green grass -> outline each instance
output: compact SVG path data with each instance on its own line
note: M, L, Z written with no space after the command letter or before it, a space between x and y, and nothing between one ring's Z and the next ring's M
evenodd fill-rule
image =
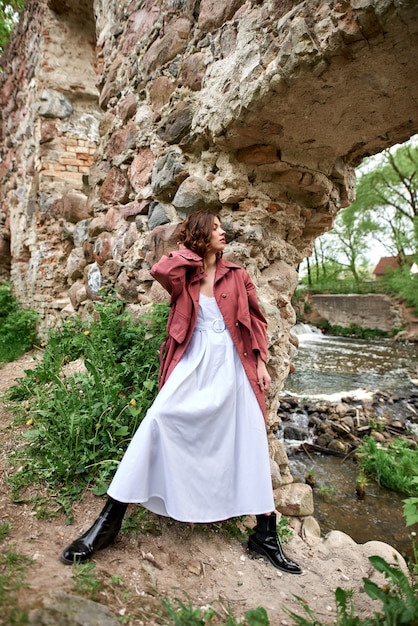
M414 274L411 274L409 266L407 265L402 268L387 272L381 281L384 291L393 297L402 298L409 306L413 308L415 315L418 315L418 275Z
M172 600L166 598L162 600L163 611L161 624L165 626L204 626L210 623L222 626L269 626L270 622L267 613L263 607L258 607L246 612L244 622L238 621L229 611L228 618L219 620L219 614L211 607L193 607L192 603L188 599L187 603L177 598Z
M418 484L416 480L418 473L418 450L410 448L408 443L399 437L395 439L386 447L381 447L373 437L367 436L356 450L356 460L363 472L373 477L380 484L392 490L403 493L410 496L418 496Z
M89 597L93 600L98 601L99 599L98 594L105 588L104 581L98 575L96 571L96 563L93 561L88 561L84 563L74 563L72 569L73 589L77 594Z
M0 526L0 602L2 623L11 626L21 626L28 623L28 619L27 612L18 605L22 594L22 589L25 588L25 577L28 569L33 560L28 557L18 554L11 545L3 545L4 540L8 535L10 528L9 524L3 523Z

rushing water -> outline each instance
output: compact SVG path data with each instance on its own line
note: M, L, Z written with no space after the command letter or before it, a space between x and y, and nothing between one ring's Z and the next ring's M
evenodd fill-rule
M410 378L418 378L418 344L394 342L387 340L364 340L326 336L311 328L299 324L296 328L299 341L299 350L294 362L296 370L286 381L285 391L304 397L324 396L333 398L348 395L360 395L364 392L380 390L399 395L413 387L414 383ZM363 502L356 497L355 484L358 468L353 460L313 454L309 457L299 454L294 456L288 448L290 468L296 480L304 481L306 474L312 472L317 483L314 489L315 515L320 524L323 534L333 529L341 530L351 536L356 542L361 543L374 539L389 543L405 555L412 556L410 529L406 529L402 501L405 496L386 489L371 481L366 488L366 497Z
M418 347L416 343L396 342L392 340L365 340L321 335L322 333L304 325L297 325L295 329L299 340L299 350L294 362L296 371L288 377L285 389L298 395L341 394L359 389L374 391L378 390L394 393L410 388L412 384L407 373L418 367Z

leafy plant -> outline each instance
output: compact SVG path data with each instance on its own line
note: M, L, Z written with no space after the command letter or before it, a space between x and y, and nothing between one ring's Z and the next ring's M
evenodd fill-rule
M256 607L258 608L247 611L245 615L245 619L249 626L269 626L270 622L266 610L262 607Z
M404 500L403 503L404 503L403 512L406 519L406 527L412 526L418 523L418 497L411 497ZM414 559L409 565L410 569L414 575L418 575L418 548L417 535L415 531L411 531L411 537L412 547ZM418 476L411 481L415 484L418 484Z
M418 474L418 456L415 450L411 449L406 441L399 437L395 439L386 447L381 447L373 437L366 436L361 445L357 448L356 457L357 462L364 472L374 477L378 483L392 490L402 492L408 495L414 496L418 496L418 483L415 479Z
M390 624L416 626L418 623L418 586L415 582L411 584L407 577L401 570L390 565L381 557L377 556L370 556L369 560L376 571L383 573L389 582L388 586L380 587L374 582L368 579L364 579L364 590L371 599L381 601L383 605L383 614L375 614L376 619L380 619L379 624Z
M404 511L404 515L406 518L406 525L407 527L418 523L418 497L410 497L403 501L404 505L403 509ZM413 484L418 484L418 477L414 477Z
M125 517L123 523L121 530L121 534L132 534L136 537L140 533L142 534L161 535L161 524L159 516L158 516L142 506L134 506Z
M368 480L365 474L364 473L360 473L360 474L356 476L356 489L355 489L358 497L363 500L365 498L366 492L366 488L368 485Z
M367 578L363 579L365 592L373 600L380 600L382 604L382 611L374 613L374 617L362 619L355 615L353 600L353 591L336 588L335 597L337 613L337 620L332 623L337 626L418 626L418 584L410 582L407 576L398 568L390 565L380 556L372 556L368 559L376 571L383 573L388 583L380 587L374 582ZM285 609L297 626L327 626L318 619L305 600L298 596L295 596L305 612L305 617Z
M286 544L293 537L294 533L292 529L289 525L289 518L283 515L277 523L277 533L279 538L282 543Z
M353 599L354 594L352 590L345 590L341 588L337 588L335 592L335 597L337 617L337 621L332 623L338 626L371 626L375 623L368 620L361 620L355 613ZM301 616L289 610L285 609L293 619L295 624L299 626L327 626L321 621L319 621L315 614L304 599L298 596L295 596L304 610L307 617Z
M162 623L168 626L203 626L211 621L215 614L214 610L210 607L194 608L190 600L186 604L176 597L175 602L177 606L173 606L172 602L166 598L162 600L162 604L167 620Z
M319 487L319 491L321 498L325 501L329 501L327 500L331 499L335 492L335 486L331 484L332 485L322 485Z
M215 618L219 617L212 607L208 606L195 608L189 600L186 604L177 598L174 598L175 606L170 599L166 598L162 600L162 604L164 611L163 619L170 620L161 622L166 626L204 626L215 619L217 624L221 626L269 626L270 622L266 611L263 607L259 607L249 610L245 614L245 622L237 621L231 613L229 613L226 621L220 621Z
M11 283L5 282L0 285L0 362L10 362L16 359L33 347L36 341L37 335L36 327L39 316L36 312L21 308L12 293Z
M87 562L85 563L74 563L72 567L72 572L73 584L75 592L92 598L96 598L97 594L103 587L103 582L100 580L95 571L96 563L92 562Z
M205 529L205 527L210 531L219 532L223 533L227 539L235 538L242 542L246 541L248 537L247 533L244 531L242 526L245 516L241 516L210 524L202 525L202 529ZM248 529L246 527L246 532Z
M16 499L24 486L36 483L57 495L55 501L69 513L69 502L88 486L92 486L97 496L103 494L111 477L131 438L153 400L157 391L159 362L158 350L165 333L168 305L154 305L137 323L125 312L124 303L109 295L102 303L97 303L94 319L89 323L74 317L64 323L62 328L52 333L45 348L42 360L34 370L27 371L25 376L11 391L9 395L20 421L27 427L24 437L27 443L9 458L21 468L10 478ZM65 367L78 362L80 371L66 374Z
M351 323L348 326L332 325L326 320L321 320L316 324L320 328L327 334L331 335L349 337L355 337L363 339L384 338L397 333L400 329L396 328L389 333L379 329L373 329L363 328Z
M307 300L305 300L303 305L303 309L305 314L308 314L312 312L312 304Z
M316 473L314 469L310 468L305 474L305 482L313 488L315 487L317 482L316 479Z

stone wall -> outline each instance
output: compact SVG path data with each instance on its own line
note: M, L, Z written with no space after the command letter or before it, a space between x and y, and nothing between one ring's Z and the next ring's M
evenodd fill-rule
M315 307L316 313L319 317L326 320L332 325L338 325L347 327L353 324L361 328L378 329L390 332L396 328L400 328L405 324L400 307L395 301L387 296L380 294L358 295L343 295L335 294L333 295L311 295L310 299Z
M418 131L416 64L418 48L418 8L415 0L265 0L119 0L31 0L1 63L5 69L0 78L1 126L1 216L0 265L2 276L11 276L19 301L42 312L44 328L76 310L87 315L102 285L113 285L136 308L167 297L149 275L150 265L165 251L175 246L177 224L190 212L203 207L219 212L229 240L227 257L247 267L258 286L260 299L269 320L269 365L274 381L269 397L270 421L274 425L280 389L289 372L296 339L290 334L296 318L290 301L297 282L298 263L311 252L314 239L331 227L337 210L353 201L355 184L353 170L363 157L405 140Z
M1 133L1 161L0 165L1 193L0 278L11 278L17 296L23 305L35 308L44 316L44 326L54 323L57 315L68 303L67 290L69 286L65 270L67 259L76 242L75 224L88 215L86 189L89 171L99 140L99 122L103 113L99 110L95 66L95 25L91 2L76 0L68 7L62 2L30 2L2 59L3 73L0 77Z

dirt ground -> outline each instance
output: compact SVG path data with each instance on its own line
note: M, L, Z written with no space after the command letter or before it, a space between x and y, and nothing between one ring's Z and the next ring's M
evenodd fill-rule
M375 604L363 591L363 576L379 582L384 580L371 566L367 557L377 553L392 562L395 550L386 544L374 541L360 546L343 533L334 530L325 538L313 534L302 537L295 535L285 547L287 554L302 566L304 573L298 576L281 573L263 560L250 558L243 543L236 539L228 539L224 533L206 532L192 526L161 519L159 534L137 535L133 533L121 534L113 545L95 556L96 574L109 582L97 595L97 601L107 606L118 616L132 614L139 615L134 624L153 624L152 609L163 597L178 598L197 607L211 605L222 616L230 609L237 619L242 619L247 610L262 606L267 610L271 626L289 626L294 623L284 608L304 614L295 596L302 597L316 614L319 624L332 624L336 614L334 594L336 587L355 590L355 605L360 617L370 616L380 608L380 603ZM4 404L0 402L0 469L2 476L0 499L0 523L8 522L12 528L1 548L12 546L16 552L29 556L34 560L28 570L27 581L28 587L21 595L20 602L27 610L48 604L51 592L64 591L75 595L73 568L62 564L58 558L64 546L89 527L103 506L103 500L88 494L74 506L74 525L68 526L63 513L50 520L36 518L29 503L14 504L4 479L11 470L7 460L10 450L21 443L20 434ZM0 395L35 362L29 354L16 361L0 369ZM132 609L142 602L143 612ZM254 521L249 518L247 522L250 527Z

